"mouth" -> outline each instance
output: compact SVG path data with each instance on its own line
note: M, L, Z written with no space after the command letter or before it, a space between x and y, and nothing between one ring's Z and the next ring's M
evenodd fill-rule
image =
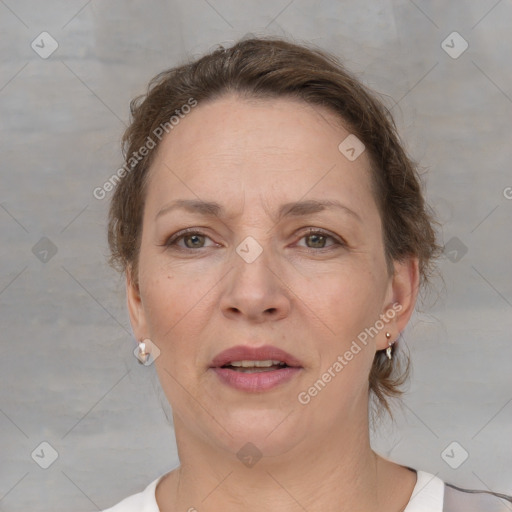
M210 368L224 384L239 391L250 392L263 392L284 384L300 374L303 367L300 361L290 354L281 349L271 346L253 347L242 345L233 347L218 354L211 363Z
M210 364L210 368L219 368L228 367L236 371L243 371L248 368L252 371L267 371L280 369L284 366L289 367L303 367L301 361L282 349L269 345L257 347L253 347L246 345L237 345L221 352L214 357Z
M221 368L229 369L235 371L243 373L257 373L266 372L284 369L289 367L285 362L277 360L266 360L262 361L258 360L253 361L245 360L240 361L234 361L224 365Z

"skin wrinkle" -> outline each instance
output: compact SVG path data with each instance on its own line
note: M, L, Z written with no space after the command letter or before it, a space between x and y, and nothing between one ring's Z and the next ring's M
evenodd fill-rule
M297 403L297 394L311 386L359 334L397 301L404 307L386 326L395 339L406 326L414 305L417 274L415 259L396 264L394 277L387 273L380 214L372 193L368 159L365 154L350 163L336 148L349 132L328 122L311 108L297 108L295 100L278 99L248 103L229 96L197 107L159 146L159 160L172 164L180 179L155 162L148 184L139 261L139 289L126 280L130 317L136 338L150 337L162 351L155 363L163 390L172 406L181 467L168 474L157 487L157 500L162 512L196 507L200 510L260 510L301 511L297 502L307 509L396 512L409 498L416 479L412 472L376 455L370 447L368 423L368 377L376 350L384 350L388 344L382 331L306 406ZM208 368L209 360L223 349L242 344L275 344L304 361L304 368L294 380L268 392L250 395L225 387ZM324 212L273 224L272 214L281 203L316 198L337 199L361 215L362 226L347 216ZM158 228L153 218L163 205L176 198L214 199L236 211L235 217L204 222L201 217L176 212L164 217ZM223 248L189 249L202 254L189 256L158 246L162 238L182 228L204 225L229 245ZM314 254L294 246L304 226L317 226L350 239L352 246ZM263 253L249 265L233 249L247 236L252 236L263 246ZM250 440L264 455L253 468L244 467L235 455ZM281 152L265 152L267 145L286 148ZM334 170L319 180L335 164Z

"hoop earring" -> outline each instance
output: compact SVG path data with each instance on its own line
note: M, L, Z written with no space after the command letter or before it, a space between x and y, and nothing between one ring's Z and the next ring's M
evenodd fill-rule
M386 350L386 355L389 360L393 359L392 358L392 349L394 342L390 342L391 334L388 332L386 332L386 338L388 341L388 347Z

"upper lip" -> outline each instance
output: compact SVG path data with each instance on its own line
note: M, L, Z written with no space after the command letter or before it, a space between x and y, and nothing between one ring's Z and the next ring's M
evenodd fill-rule
M231 362L238 361L254 361L277 360L286 363L287 366L296 367L302 367L301 362L291 355L283 350L273 346L268 345L257 347L251 347L243 345L239 345L228 349L221 352L215 356L211 363L210 367L221 367Z

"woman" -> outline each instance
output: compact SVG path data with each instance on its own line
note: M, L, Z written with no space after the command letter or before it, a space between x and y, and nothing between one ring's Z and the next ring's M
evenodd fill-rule
M123 138L126 161L110 207L109 238L113 263L126 273L128 308L142 363L154 362L165 395L172 406L180 466L108 511L297 511L301 510L386 512L502 510L503 503L495 494L457 490L430 474L394 463L373 452L369 438L369 407L374 399L380 410L389 410L389 398L399 395L408 370L397 342L411 317L420 288L427 284L439 248L415 167L402 148L389 113L370 92L329 55L278 39L247 39L228 49L220 48L194 62L163 72L152 80L147 95L132 102L133 119Z

